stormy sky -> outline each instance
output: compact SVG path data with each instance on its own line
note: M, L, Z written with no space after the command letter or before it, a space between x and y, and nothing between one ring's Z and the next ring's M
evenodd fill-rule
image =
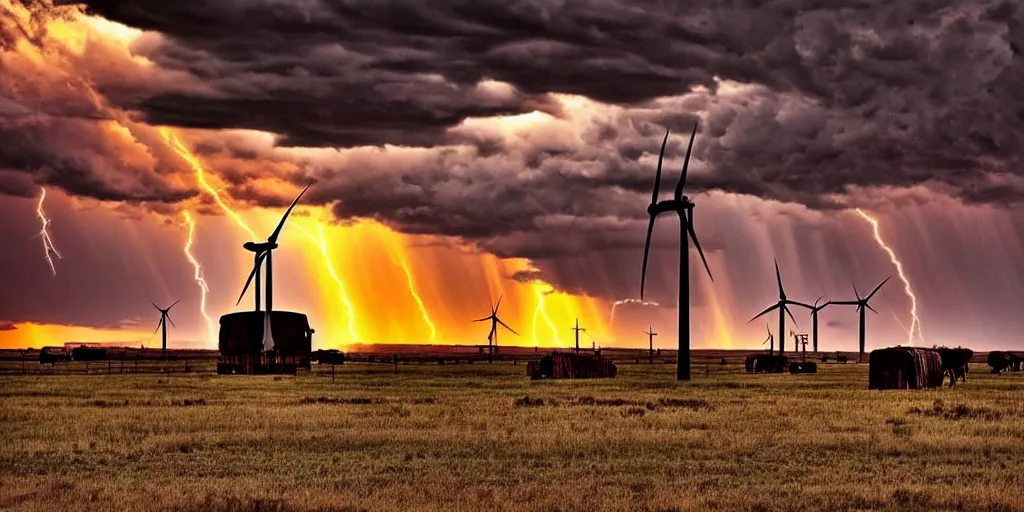
M25 322L112 328L149 320L148 297L194 296L192 268L182 259L178 213L186 209L200 216L199 254L211 286L233 296L248 269L234 269L210 241L240 236L160 130L173 129L241 210L280 209L304 183L315 183L303 200L342 224L369 218L424 244L460 241L502 258L527 258L540 278L558 290L608 302L638 298L640 262L657 153L666 128L670 130L663 189L674 188L690 129L699 123L687 187L696 204L695 225L716 281L710 282L691 253L691 303L725 317L697 316L693 329L723 321L739 346L758 346L765 325L746 321L774 300L773 259L778 259L790 298L845 300L894 275L872 305L869 346L906 343L911 306L894 266L854 207L876 216L917 296L925 343L1015 348L1023 325L1024 283L1019 271L1024 252L1022 139L1024 8L1013 1L863 1L780 0L660 2L617 1L431 2L335 0L95 1L73 8L0 0L0 210L6 249L0 257L0 326L7 330ZM661 307L624 306L633 328L661 322L659 342L671 347L678 272L678 221L667 215L656 228L647 298ZM62 255L54 277L43 259L35 200L43 186L52 192L53 237ZM853 348L857 315L845 309L828 312L822 327L834 336L833 348ZM182 312L183 323L199 330L196 315ZM644 344L621 335L618 344Z

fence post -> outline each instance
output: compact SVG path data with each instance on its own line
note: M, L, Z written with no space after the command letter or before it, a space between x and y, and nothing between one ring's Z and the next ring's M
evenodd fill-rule
M120 362L120 366L119 373L122 374L124 373L124 353L122 353L122 356Z
M335 380L335 365L333 362L331 366L332 370L331 374L332 380L333 383Z
M108 375L110 375L112 373L111 368L112 362L109 358L108 361Z
M23 374L23 375L27 375L27 372L25 364L25 355L26 351L22 351L21 356L21 363Z

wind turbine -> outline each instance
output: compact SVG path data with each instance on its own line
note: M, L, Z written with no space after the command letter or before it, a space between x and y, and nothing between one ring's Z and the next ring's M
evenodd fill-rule
M497 346L497 325L500 324L514 334L518 336L519 334L500 319L497 315L498 309L503 296L500 296L496 304L492 306L492 312L489 316L474 320L471 322L480 322L490 320L491 322L491 328L488 335L488 341L490 352L490 361L493 362L494 351Z
M166 360L167 340L167 326L166 322L170 321L172 326L177 327L169 316L169 312L173 306L180 302L180 299L164 309L160 308L151 302L154 308L158 310L161 314L160 319L154 333L162 329L162 355Z
M667 130L659 155L651 203L647 210L650 217L647 233L642 266L640 297L643 300L647 264L655 220L659 214L675 212L679 218L680 224L679 282L678 297L678 337L677 380L686 381L691 380L690 363L689 300L689 246L687 235L691 239L701 258L709 277L713 281L706 259L700 246L693 227L693 211L695 204L683 192L690 158L697 128L695 122L682 168L680 179L675 189L673 199L658 202L662 163L669 133Z
M785 355L785 316L787 313L796 325L796 321L787 305L795 305L811 309L814 307L800 302L789 300L786 296L783 286L777 261L776 259L775 264L779 294L779 300L774 304L752 318L748 323L776 309L779 309L779 326L778 331L780 334L779 342L780 350L780 354Z
M648 331L643 331L648 335L649 339L649 353L650 363L653 364L654 351L653 346L653 337L658 335L658 333L653 332L653 328L649 325Z
M859 361L863 359L865 348L865 310L870 309L874 312L878 313L875 309L870 306L868 302L882 287L892 276L889 276L879 284L876 287L870 294L863 298L860 297L855 285L853 286L857 300L853 301L831 301L825 304L844 305L851 305L856 306L859 313Z
M266 310L264 326L263 341L264 350L270 350L274 348L274 344L270 324L273 301L272 251L278 248L277 240L286 220L291 212L310 185L306 185L289 206L275 229L265 242L247 242L242 246L247 250L254 253L254 266L248 277L236 304L238 305L255 277L256 282L255 291L255 312L260 312L260 270L265 259L266 261Z
M770 328L768 323L766 323L766 331L767 335L766 339L762 343L762 345L769 344L769 355L774 355L774 338L771 332L770 333Z
M824 297L819 297L811 308L812 326L812 334L813 350L816 354L818 351L818 312L828 306L832 302L826 302L819 306L818 303Z
M579 334L582 330L582 332L586 332L586 328L580 328L578 318L576 320L575 327L570 329L574 331L575 337L575 352L579 354Z

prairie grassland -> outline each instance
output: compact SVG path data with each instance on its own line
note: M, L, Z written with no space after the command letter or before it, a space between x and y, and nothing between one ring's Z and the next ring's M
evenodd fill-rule
M673 365L621 365L618 379L598 381L528 381L521 364L402 366L396 375L390 366L350 365L339 367L335 383L322 373L289 377L217 377L204 374L0 377L0 510L170 510L193 511L264 510L790 510L1020 510L1024 493L1024 374L988 375L977 365L965 385L928 391L872 392L866 389L867 364L821 365L817 375L745 375L739 366L699 368L692 383L676 385Z

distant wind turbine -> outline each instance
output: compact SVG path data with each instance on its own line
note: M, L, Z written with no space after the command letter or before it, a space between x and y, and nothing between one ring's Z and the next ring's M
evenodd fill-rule
M683 189L686 181L688 166L697 129L695 122L682 168L681 176L675 190L673 199L658 202L662 163L669 133L667 130L660 150L651 203L647 209L650 217L643 256L640 297L643 301L646 272L652 235L656 217L664 213L675 212L680 220L680 235L678 307L678 336L677 381L691 381L690 355L689 308L689 246L687 235L691 239L701 258L709 277L713 281L706 259L697 239L693 225L693 212L695 205L689 197L683 195Z
M501 300L503 296L500 296L496 304L492 306L491 314L489 316L474 320L471 322L480 322L490 320L491 322L491 328L488 335L488 342L490 353L490 361L493 362L494 356L494 352L497 347L497 338L498 332L497 327L498 323L514 334L518 336L519 334L500 319L497 315Z
M823 304L819 305L819 301L824 297L819 297L810 310L812 319L812 334L813 350L816 354L818 351L818 313L830 304L830 302L826 302Z
M796 301L789 300L786 295L783 286L777 261L776 259L775 266L779 295L779 300L773 305L767 308L749 320L748 323L774 310L779 309L779 325L778 332L781 334L779 340L780 354L785 355L785 316L787 313L796 325L796 321L787 305L796 305L813 310L813 306Z
M180 302L180 299L164 309L160 308L151 302L154 308L158 310L161 314L160 319L154 333L162 329L162 355L166 360L167 342L167 321L170 321L172 326L177 327L169 316L169 312L173 306Z
M772 334L768 323L766 323L766 328L767 336L765 340L763 341L761 345L769 344L769 355L774 355L774 339Z
M570 329L573 330L575 335L575 353L579 353L580 349L579 348L579 332L586 332L585 328L579 328L579 321L576 317L576 322L574 327Z
M854 284L853 288L855 292L856 301L830 301L829 303L836 305L849 305L856 306L859 313L859 356L858 360L863 360L863 356L865 351L865 327L866 323L865 310L870 309L877 314L877 310L871 307L868 302L882 287L891 277L891 275L877 285L873 291L865 297L861 298Z
M650 363L653 364L654 353L653 344L653 337L658 335L658 333L653 332L653 328L649 325L648 331L642 331L649 336L649 355Z

